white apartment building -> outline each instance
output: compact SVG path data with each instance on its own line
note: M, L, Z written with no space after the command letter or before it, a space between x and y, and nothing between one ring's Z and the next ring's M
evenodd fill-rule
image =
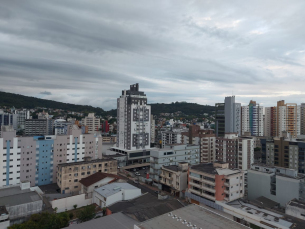
M151 134L150 139L151 137L151 143L155 143L155 121L152 117L151 122Z
M17 111L15 111L15 114L19 115L17 117L17 129L25 129L25 121L26 119L30 119L30 111L25 109Z
M88 132L90 133L94 133L94 132L99 130L101 126L100 123L100 118L96 118L94 113L89 113L88 116L82 119L82 125L84 125L88 127Z
M242 106L241 109L241 123L242 135L246 134L244 133L246 132L250 132L252 136L264 136L264 131L263 112L263 107L258 105L257 106L255 101L250 101L250 104L247 106Z
M71 126L72 124L72 123L65 121L67 120L61 119L57 119L54 121L54 125L55 135L62 135L67 134L68 130L68 126Z
M162 149L154 150L151 151L150 158L150 170L149 175L150 173L151 177L155 183L159 183L160 181L160 176L162 168L162 166L177 165L181 162L186 162L190 165L200 164L200 158L199 145L193 145L177 144L175 145L169 145ZM159 186L160 190L162 187L160 184Z
M117 100L117 142L116 147L120 149L129 150L134 150L145 149L150 148L151 134L151 106L147 104L147 98L144 92L139 91L139 84L135 84L130 86L130 90L123 90L121 96Z
M181 136L182 138L181 132L177 131L172 131L173 130L169 131L165 131L161 132L162 138L162 143L161 147L163 148L167 145L176 144L180 144L181 142Z

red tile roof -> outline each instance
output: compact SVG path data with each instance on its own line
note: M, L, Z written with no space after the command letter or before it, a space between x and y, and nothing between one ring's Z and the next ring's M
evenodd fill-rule
M120 179L120 177L116 175L107 173L97 172L87 177L80 180L79 182L85 186L87 187L107 177L109 177L113 178L109 183L114 181Z

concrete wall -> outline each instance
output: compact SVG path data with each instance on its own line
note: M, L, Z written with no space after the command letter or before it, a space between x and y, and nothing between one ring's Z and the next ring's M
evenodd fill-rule
M92 199L85 199L85 194L81 194L79 195L73 196L55 200L51 201L50 202L52 206L53 210L56 206L57 207L57 211L58 213L63 212L67 210L71 210L74 209L73 205L77 204L77 208L78 208L89 205L92 203Z
M268 198L278 203L282 206L284 206L291 200L295 198L299 199L299 184L300 186L299 180L291 178L280 176L276 176L276 195L272 195L270 192L271 184L270 185L271 177L275 174L271 173L271 174L259 172L251 170L248 170L248 196L249 200L253 200L261 196Z
M22 217L30 216L30 215L38 213L42 211L42 204L43 204L42 200L32 202L14 206L6 206L8 213L9 211L9 216L10 220Z

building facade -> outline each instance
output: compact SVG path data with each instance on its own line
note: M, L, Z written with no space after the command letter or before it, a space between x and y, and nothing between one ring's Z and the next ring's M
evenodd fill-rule
M251 100L248 106L242 106L241 109L241 130L243 136L246 132L250 132L252 136L264 136L264 132L263 113L263 107L256 104L256 102Z
M180 162L176 165L162 166L161 172L160 176L161 176L160 182L162 185L162 190L168 191L169 192L173 195L178 196L176 197L181 197L183 196L182 191L186 190L187 188L188 163L186 162Z
M2 126L13 126L14 129L17 130L17 119L18 115L16 114L4 113L3 110L0 110L0 131Z
M30 137L16 137L16 131L12 128L6 127L2 127L3 137L0 138L0 159L5 165L0 168L0 186L14 185L26 180L30 182L31 186L43 185L57 182L56 181L56 168L58 164L83 161L85 157L91 157L94 159L102 158L102 141L101 136L97 136L90 134L82 135L80 130L74 130L68 135L59 135L61 136L50 135Z
M134 150L145 149L150 148L151 118L151 106L147 104L147 98L144 92L139 91L139 84L135 84L130 86L130 90L123 90L121 96L117 100L117 145L116 143L117 148L129 150Z
M48 135L53 135L53 128L54 120L50 119L43 118L39 119L26 119L25 122L25 135L31 136Z
M253 164L248 172L247 176L248 190L248 199L253 200L259 197L263 196L274 201L278 203L282 206L286 206L288 202L295 198L298 200L304 201L305 193L305 174L298 174L297 170L289 169L280 167L261 165L257 165Z
M182 143L185 144L195 144L200 146L200 162L203 163L208 163L212 162L216 160L216 135L215 135L213 130L211 129L200 129L200 126L196 125L190 125L189 130L188 132L182 132Z
M237 169L245 170L249 169L251 164L254 163L254 142L253 138L249 137L238 137L237 133L228 133L222 138L216 138L216 154L215 161L221 161L229 163L229 168L232 169L239 168Z
M100 118L95 117L95 114L93 113L89 113L88 116L82 119L82 125L84 125L88 127L88 132L90 133L94 133L94 132L99 130L101 126L100 123Z
M73 125L72 124L71 122L67 122L66 120L62 119L57 119L55 120L54 121L54 131L55 135L66 135L68 131L69 126Z
M25 109L17 111L14 112L17 114L17 129L25 129L25 121L26 119L30 119L30 111Z
M204 163L197 165L192 166L189 168L188 185L188 192L195 195L214 201L223 201L228 202L244 197L244 172L240 170L233 170L229 169L229 164L221 162L215 162L213 163Z
M266 165L273 166L278 166L291 169L295 169L300 173L305 173L304 161L305 155L305 139L294 139L287 136L279 137L261 139L262 152L266 157Z
M117 175L117 161L113 159L100 159L92 160L88 156L84 161L69 163L65 163L57 165L57 178L56 182L60 189L61 189L61 193L65 194L66 193L70 193L75 194L80 192L81 188L80 180L98 172L108 173Z
M160 177L162 166L178 165L180 161L181 162L186 162L191 165L199 164L200 163L200 159L199 146L197 145L190 145L179 144L175 145L169 145L164 148L165 149L152 150L150 156L150 170L149 174L150 174L152 179L155 183L159 183L161 177Z

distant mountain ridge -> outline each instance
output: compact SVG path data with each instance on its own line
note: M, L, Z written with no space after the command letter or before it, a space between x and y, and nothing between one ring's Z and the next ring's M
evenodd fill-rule
M0 106L12 107L13 106L18 109L23 108L32 109L38 107L50 108L57 109L61 109L66 111L70 111L87 113L92 112L102 116L110 115L115 117L117 112L115 108L109 111L105 111L104 109L96 107L85 105L79 105L66 103L43 99L11 93L3 92L0 91ZM177 103L166 104L162 103L150 104L152 109L152 114L157 115L161 113L174 113L180 111L187 115L201 115L205 113L211 114L215 109L215 106L202 105L194 103L176 102Z

